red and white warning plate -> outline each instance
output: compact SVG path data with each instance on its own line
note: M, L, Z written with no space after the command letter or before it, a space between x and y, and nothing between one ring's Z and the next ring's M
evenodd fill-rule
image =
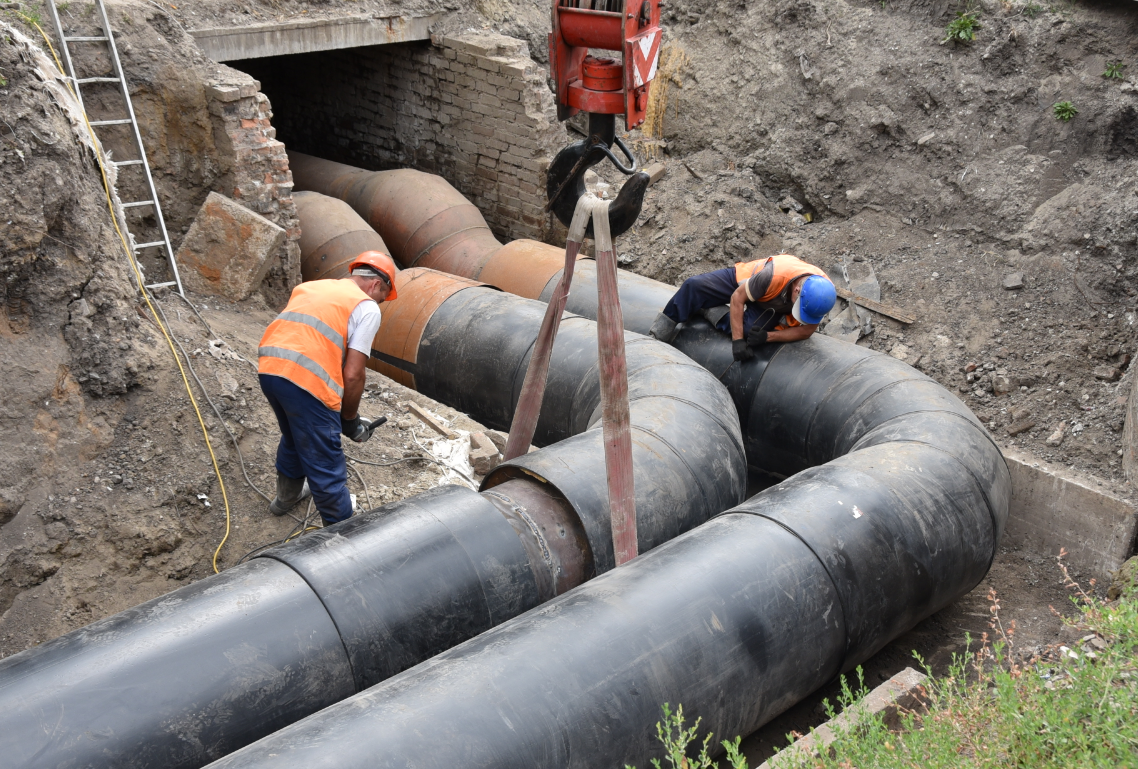
M662 32L659 28L653 28L640 37L635 37L630 41L633 55L633 78L635 87L639 87L651 81L655 76L657 70Z

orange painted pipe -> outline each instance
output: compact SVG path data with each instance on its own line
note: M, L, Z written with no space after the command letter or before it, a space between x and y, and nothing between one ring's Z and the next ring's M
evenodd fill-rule
M343 200L371 225L389 246L392 257L403 267L423 267L483 282L524 297L536 299L563 267L564 253L562 249L532 240L518 240L503 246L494 236L479 210L442 177L410 169L374 172L290 151L289 159L296 189L314 191Z
M350 263L362 252L372 250L390 253L383 239L344 201L314 192L298 192L293 195L301 225L300 247L302 280L306 281L319 279L347 277Z

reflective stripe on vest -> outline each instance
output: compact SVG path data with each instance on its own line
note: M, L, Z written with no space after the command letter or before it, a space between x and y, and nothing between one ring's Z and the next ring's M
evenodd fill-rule
M782 293L794 280L809 275L817 275L829 279L821 269L788 254L780 254L775 256L735 265L737 285L745 285L750 278L765 267L768 262L773 262L773 277L764 295L751 300L761 308L772 308L784 316L775 329L781 329L801 325L789 312L793 302L789 300L789 296L779 297Z
M282 376L313 395L331 409L337 411L341 408L344 389L343 373L348 321L354 309L369 298L351 279L327 279L303 283L295 288L284 311L270 324L260 342L258 373Z

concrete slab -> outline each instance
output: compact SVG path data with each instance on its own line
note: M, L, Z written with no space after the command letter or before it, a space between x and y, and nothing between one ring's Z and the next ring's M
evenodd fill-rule
M804 765L803 756L817 756L837 739L840 734L852 732L869 717L880 715L888 729L896 731L900 729L902 714L907 711L923 712L927 707L929 700L926 688L927 676L910 667L905 669L874 689L860 701L760 765L757 769L781 769L795 765Z
M285 229L219 193L210 192L176 254L184 285L191 290L225 297L233 301L240 301L256 290L266 275L286 238Z
M199 46L212 59L220 62L292 54L426 40L430 39L430 27L440 16L433 15L420 17L397 16L381 18L362 16L271 23L238 27L190 30Z
M1081 477L1028 455L1005 451L1011 475L1012 493L1008 522L1002 545L1033 550L1041 554L1055 556L1064 548L1069 552L1064 561L1077 573L1101 579L1118 568L1133 553L1138 525L1138 512L1131 503L1094 487L1091 479Z

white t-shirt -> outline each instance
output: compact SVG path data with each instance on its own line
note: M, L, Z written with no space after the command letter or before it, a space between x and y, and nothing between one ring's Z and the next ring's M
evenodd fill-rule
M380 309L375 301L368 299L358 304L354 309L349 317L347 329L347 348L359 351L370 357L374 338L381 325L381 313Z

